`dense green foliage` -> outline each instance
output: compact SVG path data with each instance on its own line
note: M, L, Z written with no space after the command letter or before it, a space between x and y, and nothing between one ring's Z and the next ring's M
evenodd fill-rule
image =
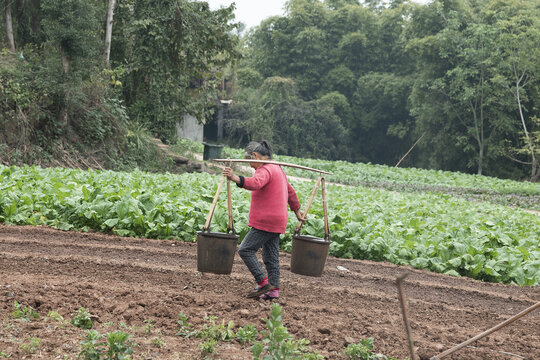
M540 7L536 0L434 0L423 6L408 0L376 1L288 0L285 15L268 18L252 30L239 36L242 26L234 23L233 6L212 11L205 1L163 0L124 0L116 2L109 62L104 59L107 5L105 1L14 0L2 2L4 10L0 14L4 30L0 34L0 160L5 164L61 164L82 167L93 166L96 158L104 167L119 169L147 162L151 168L153 155L143 145L149 134L174 144L176 123L188 112L203 122L211 120L218 99L226 97L234 100L225 113L227 141L232 145L243 145L250 140L270 139L279 153L303 157L394 165L419 141L400 166L476 173L505 178L537 180L540 173L540 103ZM11 9L14 47L12 51L7 11Z
M226 64L233 63L236 55L235 45L237 37L233 32L236 26L231 23L233 6L212 12L206 3L178 0L147 1L141 0L116 1L110 62L104 60L107 2L79 0L17 0L0 2L3 9L11 7L15 52L8 50L5 11L0 12L2 27L0 34L0 160L7 164L56 164L55 160L67 166L121 168L146 163L151 167L157 156L146 148L148 134L172 141L176 122L186 113L197 114L202 121L210 113L218 92L216 85L223 77L222 69Z
M399 0L387 2L375 1L289 0L285 15L267 19L245 36L245 56L237 68L237 84L228 118L231 144L264 138L271 139L280 153L294 156L367 162L395 165L417 139L422 139L401 166L449 170L536 181L539 174L540 146L530 133L538 130L540 79L540 7L535 0L435 0L425 5ZM284 90L275 95L271 91L277 82Z
M443 194L419 194L399 193L361 187L348 187L329 185L327 189L328 194L331 236L333 240L329 251L335 256L360 259L383 260L449 274L467 276L482 280L531 285L539 284L540 275L540 217L520 210L486 203L474 203ZM10 224L42 224L62 229L95 230L126 236L141 236L180 239L186 241L195 241L197 231L202 230L218 181L217 177L206 174L163 175L140 172L85 171L65 169L44 169L37 167L1 167L0 190L5 195L0 198L0 221ZM246 234L249 208L249 192L240 189L232 190L234 226L242 237ZM323 236L322 203L319 195L314 202L304 229L308 234ZM223 193L211 225L213 230L225 232L228 223L225 197ZM302 203L306 202L314 184L305 182L293 182ZM291 250L291 235L296 224L290 216L287 234L282 240L282 249Z

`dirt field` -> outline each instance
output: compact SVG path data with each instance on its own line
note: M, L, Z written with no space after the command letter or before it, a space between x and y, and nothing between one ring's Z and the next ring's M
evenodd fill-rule
M38 358L49 359L76 359L85 331L68 324L60 326L45 315L53 309L69 320L79 307L86 307L98 319L94 327L101 333L122 330L130 333L137 344L134 359L193 359L202 358L198 345L202 339L177 337L179 312L189 315L188 321L197 329L206 324L205 315L218 316L218 322L233 320L236 327L254 324L260 331L264 329L264 319L269 316L270 303L244 298L253 285L250 275L237 254L231 276L203 274L196 272L196 245L169 241L126 238L96 234L58 231L46 228L5 226L0 224L0 353L12 359ZM395 284L396 276L406 271L410 273L405 283L415 344L422 359L428 358L492 327L540 300L540 287L525 288L450 277L386 263L329 258L323 276L318 278L298 275L290 272L290 255L282 252L282 286L280 303L283 308L283 322L295 339L310 339L310 346L329 359L345 359L344 351L346 344L358 342L364 338L373 337L376 352L403 359L409 355ZM540 311L536 311L456 354L450 359L540 359ZM252 359L250 346L233 341L218 343L216 359ZM12 317L14 299L26 306L32 306L41 316L39 320L25 321ZM34 336L42 341L33 354L24 345ZM152 322L153 328L144 330L145 320ZM338 270L337 265L345 267L350 271Z

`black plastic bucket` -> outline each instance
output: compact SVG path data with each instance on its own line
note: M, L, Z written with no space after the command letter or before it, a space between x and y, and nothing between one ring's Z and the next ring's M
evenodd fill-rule
M233 233L221 233L201 231L197 233L197 270L201 272L207 272L219 274L230 274L232 270L233 262L236 251L239 236Z
M303 275L314 276L321 276L324 269L325 264L329 249L330 241L320 238L304 235L298 235L294 234L292 240L291 265L291 272Z
M221 157L221 154L223 146L224 145L212 144L204 142L203 145L204 145L203 156L203 160L208 160L215 159Z

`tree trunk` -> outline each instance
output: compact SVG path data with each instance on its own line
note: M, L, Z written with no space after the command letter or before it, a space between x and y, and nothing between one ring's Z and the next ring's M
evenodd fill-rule
M61 47L61 59L62 67L64 75L64 97L61 109L60 110L60 122L62 126L67 127L68 123L67 100L68 93L67 89L68 87L67 83L68 83L67 77L69 73L70 61L69 57L65 53L64 49Z
M483 168L484 146L483 113L483 108L481 104L480 109L480 119L478 119L476 106L470 100L470 106L474 121L475 137L478 147L477 174L482 175Z
M478 175L482 175L483 169L483 163L484 149L485 148L481 147L479 152L478 167L477 173Z
M11 0L7 0L6 3L5 11L6 15L6 26L8 43L9 49L11 52L15 52L15 45L14 40L12 23L11 6Z
M524 131L525 136L527 144L531 151L532 166L531 171L531 181L534 182L538 179L537 168L537 161L535 155L535 150L532 144L526 125L522 109L519 92L520 86L519 87L519 80L516 84L516 91L515 96L517 101L520 117Z
M537 159L533 157L532 170L531 178L531 182L535 182L538 181L539 173L539 168L538 164Z
M108 69L109 66L110 52L112 36L113 17L114 15L115 0L109 0L109 4L108 8L106 28L105 43L105 49L104 56L105 64Z

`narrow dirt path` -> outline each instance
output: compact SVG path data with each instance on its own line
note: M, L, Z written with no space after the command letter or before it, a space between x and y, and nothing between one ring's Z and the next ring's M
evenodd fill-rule
M49 321L23 322L12 318L13 300L32 306L43 316L53 309L68 318L81 306L90 310L100 320L95 327L102 333L110 330L110 324L125 324L138 344L137 353L147 355L146 359L201 359L197 346L203 340L176 336L178 313L185 313L195 328L206 324L205 315L218 316L218 322L233 320L237 327L252 324L264 331L263 319L269 316L270 303L245 298L253 283L243 263L236 257L231 275L202 274L196 271L196 245L162 240L124 238L92 233L64 232L42 227L16 227L0 225L0 350L16 359L28 358L29 354L19 348L21 342L30 337L41 338L40 357L50 359L77 355L84 332L69 325L57 330ZM386 263L329 258L322 277L308 277L290 273L290 254L281 253L282 277L280 304L283 308L283 322L295 339L304 338L311 341L310 346L329 359L344 359L345 345L369 337L374 337L375 351L402 359L408 356L407 347L395 283L396 276L406 271L410 273L405 283L415 344L422 359L426 359L503 321L540 300L540 287L524 287L480 282L471 279L450 277ZM536 311L458 353L449 359L540 359L540 311ZM250 347L234 341L218 343L216 359L251 359ZM141 330L146 321L151 320L155 331L150 335ZM163 341L163 346L157 347L150 341L158 335ZM340 271L337 266L345 267L348 271Z

